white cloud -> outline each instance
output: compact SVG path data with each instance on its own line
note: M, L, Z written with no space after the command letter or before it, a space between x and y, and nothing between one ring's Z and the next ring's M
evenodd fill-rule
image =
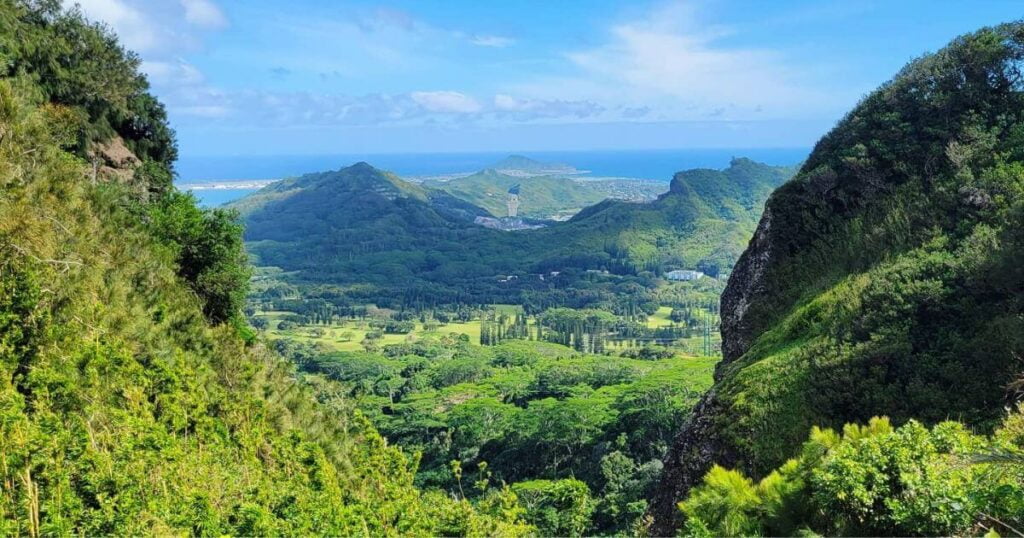
M482 110L482 106L474 99L462 93L453 91L429 91L431 92L418 91L410 94L413 101L422 106L426 109L433 112L452 113L474 113Z
M510 87L524 94L547 99L570 98L595 100L622 112L622 118L693 120L715 117L721 119L760 119L828 114L838 105L849 100L802 78L781 53L765 48L729 46L724 38L735 37L734 30L724 26L707 24L693 3L680 1L663 5L641 18L616 25L609 29L607 42L591 48L568 53L564 56L579 70L577 75L529 81ZM643 115L634 113L649 106Z
M173 109L176 112L186 116L209 119L215 119L224 118L230 116L233 111L229 108L224 106L214 105L192 105L190 106L180 106Z
M190 23L201 27L210 28L221 28L227 25L227 19L219 7L209 0L180 0L181 4L185 11L185 20Z
M530 107L530 102L526 100L521 99L505 94L497 94L494 98L494 105L498 110L515 111L528 110Z
M527 121L540 119L561 118L569 117L579 119L597 117L605 111L604 107L592 101L582 100L545 100L521 98L505 94L496 94L493 100L496 115L521 121Z
M474 35L469 37L469 42L478 46L498 48L502 48L510 46L514 44L515 40L511 38L493 35Z
M202 122L217 118L232 126L251 128L284 127L418 125L434 124L487 125L505 124L509 120L519 123L555 120L568 117L579 119L596 117L606 109L590 101L550 101L521 99L506 95L495 95L492 100L480 100L463 93L451 91L415 92L394 94L330 95L302 92L239 91L235 92L221 92L200 84L167 95L169 110L180 118L197 118ZM181 66L171 66L167 73L173 75L181 71Z
M200 30L220 29L227 25L227 18L213 0L62 0L64 6L69 8L78 5L89 19L107 24L118 36L125 46L147 58L155 56L180 55L186 51L198 48L201 41Z

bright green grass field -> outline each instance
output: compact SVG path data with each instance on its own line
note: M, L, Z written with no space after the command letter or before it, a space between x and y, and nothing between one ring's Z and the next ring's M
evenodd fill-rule
M257 317L266 319L268 323L267 335L270 339L287 338L305 342L321 344L331 351L359 351L363 349L361 343L369 329L366 321L344 320L329 326L321 325L300 325L295 328L283 331L277 329L277 324L291 312L269 311L256 314ZM413 340L429 334L446 335L452 333L468 335L471 343L479 344L481 323L478 319L464 323L448 323L431 333L425 330L423 324L417 322L415 330L409 334L386 334L378 341L382 345L395 344Z
M672 307L660 306L655 313L647 318L647 326L650 328L655 328L672 325L673 323L670 317L672 311Z
M499 314L504 314L510 316L514 316L523 313L523 308L521 305L511 304L494 304L490 305L493 310Z

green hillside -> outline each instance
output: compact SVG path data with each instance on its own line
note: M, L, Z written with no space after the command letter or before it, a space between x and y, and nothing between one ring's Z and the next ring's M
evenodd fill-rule
M653 275L683 267L701 268L714 276L729 270L753 230L762 202L773 187L788 178L791 171L737 158L726 171L697 171L678 174L669 192L648 204L606 201L585 209L569 221L533 231L503 232L472 224L473 205L437 191L406 183L392 175L363 164L272 185L235 204L246 209L246 239L258 265L278 267L286 272L285 280L302 287L331 286L323 292L337 305L373 303L390 307L486 303L585 306L631 299L613 289L629 281L642 289L654 286ZM611 272L613 276L601 284L586 274L586 270ZM539 278L557 271L559 279Z
M526 178L506 175L491 168L472 175L447 181L427 181L425 185L443 190L455 196L485 209L494 216L507 216L506 193L512 186L521 185L519 215L538 218L549 218L565 211L573 211L598 202L606 198L602 193L585 187L575 180L563 177L539 176Z
M520 185L520 197L519 215L543 219L569 217L585 207L590 206L609 198L642 201L652 200L667 190L667 184L652 181L634 180L614 180L604 179L586 180L554 175L524 177L520 175L510 175L494 169L487 169L472 175L445 181L432 180L424 182L425 186L438 189L485 209L494 216L507 216L506 198L508 190L516 185Z
M1024 222L1024 102L1020 67L1024 54L1024 24L1014 23L965 35L940 51L910 63L896 77L868 96L820 141L799 174L772 194L753 239L735 268L722 299L723 362L717 368L715 384L676 439L653 510L656 534L668 534L677 520L676 503L684 498L689 532L755 534L947 535L1018 532L1024 517L1024 469L1021 465L1022 427L1019 414L1003 421L1019 396L1024 324L1021 226ZM864 430L849 425L841 437L811 427L843 428L846 423L866 423L883 414L900 428L878 422ZM989 452L1004 454L1003 466L969 465ZM704 478L714 462L739 470L735 474L716 468ZM975 435L943 420L961 420ZM993 440L982 436L1004 427Z
M547 244L554 244L554 235L566 243L565 251L591 252L604 251L616 263L624 264L631 270L659 270L665 268L698 268L713 276L725 275L730 270L752 234L764 202L773 189L792 176L794 170L786 167L774 167L741 158L732 160L729 167L723 170L696 169L677 173L671 182L669 192L647 205L610 200L585 209L564 225L534 232L539 236L548 236Z
M292 366L254 341L239 312L248 276L238 228L230 213L199 211L193 199L169 186L175 149L162 107L148 92L134 55L123 50L109 33L55 2L0 1L0 54L4 59L0 88L0 464L0 535L381 535L522 534L530 530L519 517L512 492L499 489L476 504L414 489L415 459L388 444L344 399L329 398L298 382Z

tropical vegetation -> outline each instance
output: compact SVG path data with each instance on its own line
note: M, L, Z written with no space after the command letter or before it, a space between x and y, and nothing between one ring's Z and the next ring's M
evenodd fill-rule
M240 313L248 275L236 222L226 213L202 211L170 185L175 149L160 104L148 94L134 55L122 49L108 31L55 2L0 1L0 51L5 71L0 81L0 515L0 535L124 535L155 534L518 535L532 532L512 491L497 485L474 501L415 489L415 458L388 443L360 414L296 380L292 366L254 340ZM112 162L102 155L112 147L128 148L136 158Z

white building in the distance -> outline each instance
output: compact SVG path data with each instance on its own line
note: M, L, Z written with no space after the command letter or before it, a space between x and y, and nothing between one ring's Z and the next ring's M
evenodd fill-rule
M691 281L698 280L706 276L703 272L692 270L673 270L666 273L666 279L674 281Z

